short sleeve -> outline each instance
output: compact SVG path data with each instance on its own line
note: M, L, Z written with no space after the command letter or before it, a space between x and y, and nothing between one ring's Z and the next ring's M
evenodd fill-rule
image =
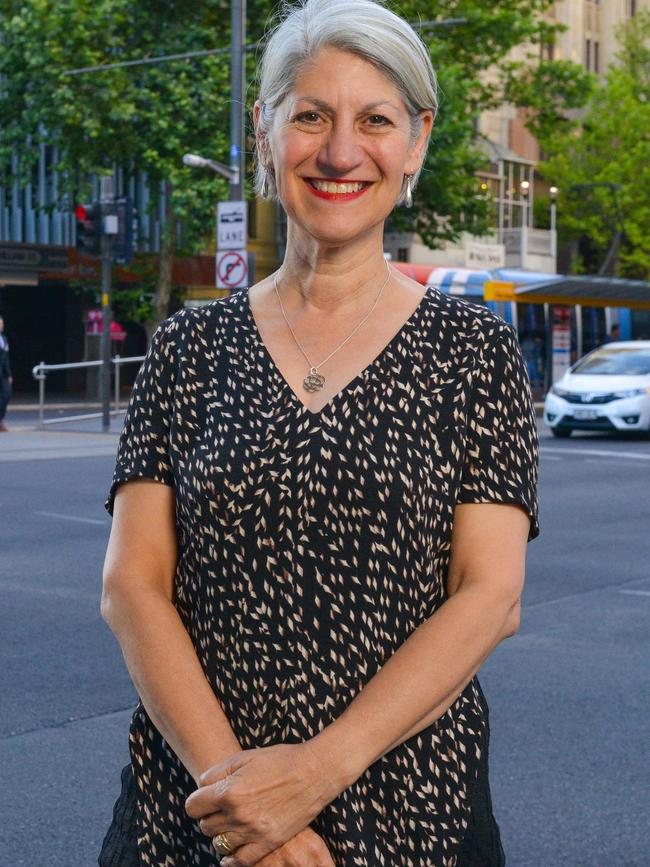
M527 369L514 328L503 322L495 334L489 337L474 383L468 413L467 437L458 503L504 503L519 504L528 512L530 519L528 542L537 537L540 533L538 507L538 441L536 412L532 398Z
M148 478L170 486L174 484L169 448L176 373L176 359L175 342L172 335L175 323L173 316L160 324L154 334L148 351L136 377L129 401L118 445L115 468L108 495L103 505L112 516L115 495L119 484L134 478Z

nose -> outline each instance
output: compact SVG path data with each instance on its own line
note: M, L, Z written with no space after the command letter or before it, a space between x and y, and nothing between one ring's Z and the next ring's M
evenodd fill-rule
M364 158L352 123L337 121L331 127L326 139L323 143L317 158L318 169L325 174L334 177L340 177L352 171L362 163Z

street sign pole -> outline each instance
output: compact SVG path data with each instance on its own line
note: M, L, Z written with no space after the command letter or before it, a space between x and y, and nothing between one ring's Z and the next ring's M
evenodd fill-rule
M113 238L117 233L117 217L115 210L113 187L113 180L111 176L101 177L101 193L100 197L101 211L101 226L102 230L101 241L102 265L102 320L103 326L101 346L102 350L101 385L102 409L102 430L107 433L110 429L110 396L111 374L110 339L111 311L111 273L113 249Z
M231 0L231 110L230 121L231 133L230 166L236 173L234 178L230 185L230 201L238 201L244 199L245 183L245 155L243 146L244 134L244 116L245 94L244 90L245 74L245 54L244 45L246 33L246 0Z
M111 372L110 345L111 301L111 238L103 232L102 237L102 317L103 327L101 344L102 348L101 386L102 402L102 431L107 433L110 429L110 376Z

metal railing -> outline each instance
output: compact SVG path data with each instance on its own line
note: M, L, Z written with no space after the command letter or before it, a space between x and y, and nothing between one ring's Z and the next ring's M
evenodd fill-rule
M33 367L32 373L34 378L39 381L39 414L38 429L43 430L45 426L87 419L102 417L102 412L97 412L66 416L53 419L44 419L45 403L45 386L47 374L52 371L99 367L104 363L100 360L83 362L58 364L48 364L41 362ZM123 364L142 362L146 356L133 356L123 358L117 355L110 359L115 371L114 376L114 408L110 411L110 415L116 415L120 413L120 369Z

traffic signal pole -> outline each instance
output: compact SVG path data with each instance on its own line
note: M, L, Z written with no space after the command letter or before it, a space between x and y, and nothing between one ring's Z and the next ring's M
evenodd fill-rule
M101 346L102 351L101 384L102 410L102 430L107 433L110 429L110 393L111 371L110 343L111 305L111 237L103 233L102 240L102 318L103 326Z
M102 351L101 382L102 410L102 432L110 432L110 399L111 377L110 335L111 317L111 275L113 252L113 239L117 231L117 217L114 212L113 178L108 176L101 178L101 194L102 232L101 238L102 288L102 321L103 325L101 347Z
M244 142L245 68L246 5L246 0L231 0L231 108L230 123L231 133L230 164L231 170L237 170L236 182L230 182L230 201L239 201L244 199L245 161Z

